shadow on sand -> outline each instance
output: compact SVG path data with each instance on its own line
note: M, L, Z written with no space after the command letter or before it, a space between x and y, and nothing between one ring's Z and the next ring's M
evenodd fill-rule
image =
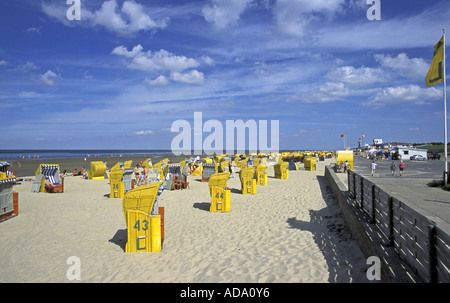
M309 210L310 222L299 220L295 218L288 218L287 223L293 228L312 232L315 243L321 251L327 263L330 272L328 281L342 283L354 282L358 283L369 282L366 277L365 272L368 267L365 263L366 261L363 254L359 249L356 243L349 243L349 241L354 241L348 228L345 224L344 218L342 217L339 206L332 192L328 187L327 182L324 176L317 176L323 198L327 206L320 210ZM353 250L348 249L349 244L352 244Z

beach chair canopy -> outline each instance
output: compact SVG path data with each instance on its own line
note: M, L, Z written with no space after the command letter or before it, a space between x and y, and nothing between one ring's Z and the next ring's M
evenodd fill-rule
M8 166L12 165L8 162L0 162L0 171L6 173L8 168Z
M215 173L209 177L208 183L210 191L210 195L212 195L212 188L214 187L218 187L222 189L226 189L227 185L227 182L229 178L230 173L228 172L225 172L221 173Z
M45 178L47 180L51 183L54 184L58 184L60 183L59 170L59 165L57 164L41 164L37 174L42 174Z
M161 194L163 190L162 187L163 182L158 182L150 184L141 186L136 188L125 193L122 204L125 221L128 226L127 217L127 210L139 210L149 214L154 210L155 203L157 199Z

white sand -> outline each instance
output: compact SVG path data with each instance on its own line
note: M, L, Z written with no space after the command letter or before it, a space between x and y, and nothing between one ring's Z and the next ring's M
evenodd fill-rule
M239 178L230 179L228 185L231 190L231 213L209 213L210 196L207 182L201 182L199 177L189 176L190 188L184 190L164 191L160 199L160 206L165 206L165 239L161 253L125 253L126 231L121 199L109 199L109 180L84 180L78 177L65 178L65 190L64 194L31 193L31 182L14 186L14 191L19 192L19 216L0 223L0 282L72 282L67 279L66 274L70 266L65 262L70 256L77 256L81 262L81 282L244 282L367 282L364 270L368 267L364 256L344 225L339 208L324 179L324 165L334 161L317 162L317 171L289 171L289 180L273 179L273 167L268 167L268 185L258 186L256 195L241 195Z

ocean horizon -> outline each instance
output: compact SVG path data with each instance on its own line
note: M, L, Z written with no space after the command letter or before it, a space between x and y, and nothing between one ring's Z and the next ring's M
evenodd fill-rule
M78 158L114 157L141 156L161 157L172 154L171 150L141 150L135 149L131 150L121 149L54 149L50 150L40 149L11 149L9 150L0 150L0 160L13 161L40 159L55 159Z
M147 156L154 158L176 156L170 149L147 150L139 149L50 149L4 149L0 151L0 161L14 161L40 159L55 159L78 158L116 157L142 156L143 157ZM287 152L293 150L281 150L278 152ZM193 153L185 156L194 156L198 155ZM300 149L294 151L309 151ZM248 150L244 153L248 154ZM234 154L238 153L236 150Z

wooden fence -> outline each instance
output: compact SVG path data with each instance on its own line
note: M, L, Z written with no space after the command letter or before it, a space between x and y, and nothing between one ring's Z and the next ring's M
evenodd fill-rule
M408 206L403 202L387 193L369 180L349 169L348 174L348 187L349 195L356 200L360 208L364 210L369 216L370 220L378 229L386 245L394 247L400 256L424 282L450 282L450 236L432 221Z

